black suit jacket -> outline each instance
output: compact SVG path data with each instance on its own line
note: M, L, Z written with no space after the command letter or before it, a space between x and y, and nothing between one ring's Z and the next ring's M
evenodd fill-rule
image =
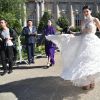
M35 38L37 31L35 26L32 27L32 34L28 34L30 33L30 30L28 26L26 27L24 27L22 31L22 35L25 36L26 45L27 44L35 43Z

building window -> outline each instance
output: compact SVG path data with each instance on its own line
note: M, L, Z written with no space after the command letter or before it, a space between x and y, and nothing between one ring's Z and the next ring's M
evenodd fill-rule
M35 2L28 2L27 4L26 2L26 7L27 19L29 19L33 20L33 24L36 25L36 7Z
M79 15L76 15L75 18L75 26L78 27L81 25L81 19Z
M47 2L46 1L45 6L46 11L48 11L51 15L53 11L53 3L49 2Z
M60 2L59 5L60 14L58 15L63 16L67 17L68 11L69 11L69 7L67 3Z
M80 3L75 4L77 3L73 4L74 14L75 21L75 25L76 27L80 27L81 23L82 15L83 17L82 13L82 9L83 5Z

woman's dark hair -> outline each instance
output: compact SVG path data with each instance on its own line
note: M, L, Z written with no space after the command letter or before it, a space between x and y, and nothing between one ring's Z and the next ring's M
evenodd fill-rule
M82 10L88 9L91 10L93 10L89 7L91 6L86 5L84 6L83 6Z
M47 20L52 22L52 19L49 19Z

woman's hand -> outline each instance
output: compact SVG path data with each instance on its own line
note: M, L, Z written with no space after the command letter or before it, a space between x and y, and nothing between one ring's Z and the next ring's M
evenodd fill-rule
M12 40L14 38L10 37L5 39L7 40L6 41Z
M74 34L70 34L70 37L73 38L76 36Z

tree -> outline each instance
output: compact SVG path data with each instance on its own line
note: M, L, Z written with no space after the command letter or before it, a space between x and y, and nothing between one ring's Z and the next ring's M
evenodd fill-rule
M98 19L99 18L100 21L100 13L96 13L95 15Z
M62 16L60 17L59 17L57 21L57 25L61 28L63 28L61 29L65 31L68 27L69 23L69 22L67 18L63 16Z
M15 28L13 29L18 28L18 32L20 27L21 29L21 24L20 23L14 14L10 13L6 13L2 12L1 14L0 12L0 19L5 19L7 22L9 27L13 28Z
M40 20L38 27L38 33L42 33L41 37L40 38L37 42L37 46L39 46L43 44L44 44L45 38L44 33L43 35L43 31L47 24L48 20L52 18L53 17L49 14L50 13L46 11L45 13L44 11L44 14Z
M48 20L52 18L52 17L48 12L44 12L44 14L40 21L38 28L38 33L44 32L43 31L44 28L47 24Z
M8 23L10 27L15 28L16 28L16 29L18 32L19 33L21 29L21 24L20 19L22 19L24 15L24 11L23 6L22 6L25 1L26 0L7 0L3 1L5 0L0 0L0 19L4 19L7 20Z
M16 14L17 19L19 16L20 18L20 16L23 11L22 7L23 8L21 5L24 5L22 4L26 1L24 0L0 0L0 12L4 12L9 13L9 12L13 14Z

